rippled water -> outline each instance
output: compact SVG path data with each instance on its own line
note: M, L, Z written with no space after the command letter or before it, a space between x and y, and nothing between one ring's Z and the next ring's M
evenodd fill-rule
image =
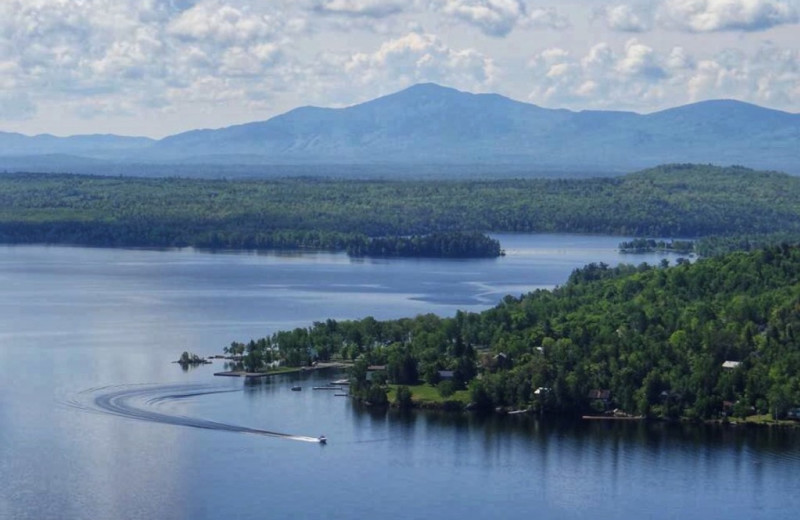
M264 384L250 386L237 379L212 377L219 364L184 371L170 362L186 349L202 354L218 353L225 344L328 318L396 317L425 312L450 314L459 308L479 311L505 295L563 283L571 270L593 260L614 264L624 258L614 251L619 238L550 235L500 237L510 256L495 260L461 261L407 260L353 261L339 254L276 255L0 246L0 519L81 518L201 519L208 518L490 518L791 518L800 458L798 434L776 430L702 428L647 424L580 423L518 417L478 417L473 415L373 413L329 392L311 390L342 374L321 373L274 377ZM329 444L295 441L322 435L328 436ZM652 255L631 260L657 262L663 257Z

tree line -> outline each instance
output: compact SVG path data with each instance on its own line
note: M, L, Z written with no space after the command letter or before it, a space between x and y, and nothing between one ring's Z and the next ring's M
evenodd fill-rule
M800 247L783 244L747 253L740 252L669 266L667 260L657 266L592 264L574 271L565 284L553 290L539 290L517 297L508 296L496 307L480 313L457 312L455 316L444 318L430 314L383 322L372 319L316 322L309 327L280 332L252 343L267 352L303 363L335 357L358 362L353 378L354 394L368 401L381 401L388 391L385 383L400 385L429 384L445 393L468 388L473 406L487 410L502 407L576 414L619 408L628 413L652 417L702 419L760 414L782 417L800 405ZM378 377L366 378L366 368L372 364L386 367Z
M110 177L19 173L0 175L0 241L7 243L66 243L78 245L284 249L310 248L343 251L350 249L354 254L426 254L438 256L485 255L498 251L483 234L494 232L563 232L668 237L726 237L715 250L739 243L733 236L750 236L750 246L761 246L753 237L780 232L786 237L800 237L800 179L775 172L760 172L738 167L723 168L704 165L668 165L617 178L584 179L468 180L405 181L401 180L343 180L304 178L230 181L201 179Z

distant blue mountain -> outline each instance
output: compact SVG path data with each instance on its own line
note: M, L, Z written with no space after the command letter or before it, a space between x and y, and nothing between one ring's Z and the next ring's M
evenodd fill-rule
M158 140L112 136L80 136L65 138L46 136L27 137L16 134L0 134L0 156L60 154L124 163L132 161L149 163L242 165L290 165L338 164L416 166L473 164L521 167L530 171L593 172L622 172L669 162L691 162L744 165L756 168L777 169L800 174L800 115L762 108L755 105L729 100L706 101L645 115L630 112L550 110L493 94L472 94L428 83L354 106L338 109L311 107L298 108L268 120L213 130L194 130Z
M94 158L114 158L126 152L136 151L148 148L157 141L144 137L129 137L106 134L86 135L81 135L66 137L59 137L47 134L37 135L31 137L16 133L0 132L0 156L26 156L64 154L77 155Z

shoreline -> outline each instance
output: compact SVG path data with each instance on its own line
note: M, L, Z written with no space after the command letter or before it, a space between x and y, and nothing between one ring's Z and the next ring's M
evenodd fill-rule
M216 372L212 375L222 377L242 377L246 379L259 379L278 375L293 374L329 369L341 369L349 367L350 364L339 362L329 362L327 363L318 363L317 365L309 367L289 367L272 371L262 372L250 372L242 370L236 370Z

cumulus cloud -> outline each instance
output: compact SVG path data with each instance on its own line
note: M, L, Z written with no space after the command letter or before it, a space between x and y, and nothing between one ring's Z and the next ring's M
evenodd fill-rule
M538 8L528 12L527 18L522 21L522 26L529 26L537 28L545 28L557 30L563 30L570 27L570 23L569 18L560 14L555 8Z
M502 37L509 33L518 25L523 25L539 28L549 28L561 30L569 26L569 22L567 18L561 15L553 8L538 8L529 12L522 0L440 0L433 4L434 8L445 14L475 26L489 36Z
M184 12L177 18L170 22L168 29L169 33L183 39L196 40L226 44L240 44L270 37L275 33L279 23L275 17L262 14L256 14L222 3L199 4Z
M325 32L344 33L363 32L384 35L390 34L395 35L401 34L408 30L408 18L401 15L412 13L418 14L423 4L423 0L299 0L298 6L310 14L310 32L316 34Z
M0 65L6 62L14 64L13 72L0 66L0 82L6 99L16 100L23 92L37 92L36 98L56 102L83 117L92 117L104 113L113 114L136 113L136 106L151 108L165 105L165 92L184 92L184 99L190 98L190 90L207 88L209 77L226 78L213 86L250 100L246 92L265 89L260 76L281 65L284 48L302 25L273 6L268 13L220 0L6 0L0 3ZM0 117L9 117L10 109L4 109ZM18 102L18 107L28 107L30 103ZM283 74L270 75L279 81ZM219 98L228 96L217 91Z
M90 131L108 121L160 121L172 117L170 131L188 125L221 124L269 115L309 102L325 105L352 103L428 80L472 91L496 90L502 76L505 93L531 92L533 101L553 105L604 108L662 106L705 97L734 97L795 110L800 88L798 53L787 41L786 29L770 35L776 45L758 44L757 36L741 35L739 50L712 54L694 45L717 38L709 48L719 49L719 36L686 39L680 46L646 38L645 32L658 27L682 32L753 31L797 20L797 0L613 0L595 12L612 30L638 34L636 40L598 42L589 34L541 32L568 28L567 10L554 2L523 0L144 0L0 0L0 118L12 128L46 132L56 120ZM517 70L521 51L481 35L499 39L513 32L517 44L523 31L540 33L526 41L542 47L531 60L531 71ZM573 2L582 6L583 14L592 15L585 2ZM530 84L513 83L528 73ZM76 116L94 120L84 125ZM168 131L158 126L152 133Z
M624 52L620 55L615 67L615 71L626 77L637 77L653 79L658 79L663 78L667 74L661 64L661 59L657 57L654 49L634 39L627 42L624 47Z
M454 49L447 46L442 40L431 34L410 33L404 36L384 42L379 49L371 53L356 53L348 57L344 63L344 69L353 82L364 85L392 83L399 86L425 81L433 81L466 88L480 88L492 83L495 77L495 66L492 60L473 49Z
M639 102L652 101L660 96L660 82L669 75L654 49L632 38L619 50L606 43L593 45L584 56L577 56L561 48L550 48L536 55L529 65L534 72L535 84L529 97L535 102L552 105L589 106L629 104L633 100Z
M315 0L312 7L314 11L324 14L330 14L359 17L381 18L393 15L402 11L410 2L399 0Z
M755 31L767 29L774 26L798 22L798 11L795 5L783 0L666 0L661 6L658 13L659 21L667 27L694 32L704 32L734 30Z
M598 10L599 16L604 19L610 29L623 32L644 32L657 25L668 30L689 32L750 31L761 31L775 26L798 23L800 16L796 2L792 0L662 0L658 2L646 2L636 1L607 6Z
M611 30L623 32L643 32L650 29L652 22L652 11L645 6L639 4L635 5L623 4L602 7L596 15L602 18Z
M777 48L771 45L766 45L750 56L737 50L728 50L712 58L702 59L690 70L687 80L688 90L692 99L702 99L710 97L720 97L749 99L757 103L773 105L787 105L792 103L800 92L800 50Z
M767 44L752 53L729 49L709 56L695 56L679 45L660 52L636 39L630 39L621 48L602 42L593 46L583 55L577 55L560 48L550 48L536 54L529 64L532 74L532 88L529 98L534 102L552 106L565 106L577 108L615 108L646 109L713 98L736 98L774 106L790 105L800 91L800 50L779 48Z

